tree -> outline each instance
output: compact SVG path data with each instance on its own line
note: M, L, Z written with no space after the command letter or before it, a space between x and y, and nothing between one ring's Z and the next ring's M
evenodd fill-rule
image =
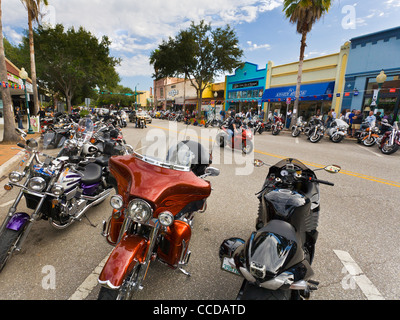
M284 0L283 9L286 17L289 18L290 22L297 25L297 33L302 35L301 41L298 74L296 89L296 93L293 111L293 116L292 121L297 122L299 110L298 110L303 67L304 55L306 46L307 36L316 22L326 13L327 13L331 6L331 0Z
M3 104L4 129L3 138L3 143L13 143L20 140L15 131L15 126L14 113L12 104L12 100L10 91L8 87L4 87L1 85L0 87ZM1 0L0 1L0 77L1 81L8 83L7 76L7 70L4 49L3 39L2 18Z
M34 41L33 30L33 22L36 21L39 25L39 18L41 15L41 8L42 4L48 6L48 0L21 0L27 10L28 14L28 23L29 37L30 57L31 81L32 79L34 106L34 114L36 115L39 110L39 100L37 84L37 79L35 57Z
M163 41L156 50L151 53L150 62L153 66L155 71L154 78L158 80L166 77L183 76L190 81L192 86L196 89L198 101L198 117L201 113L202 97L204 91L209 84L213 82L214 77L225 72L231 72L244 64L239 60L243 57L243 52L238 45L238 39L234 31L229 25L224 28L220 28L212 29L210 24L201 21L197 26L193 21L187 30L181 30L175 38L170 37L168 41Z
M34 32L36 47L38 74L38 78L42 86L47 88L52 91L62 93L67 102L68 109L70 112L73 101L79 101L85 98L93 96L93 91L97 88L104 89L102 88L113 87L117 85L120 79L114 67L121 62L119 59L111 57L109 47L111 43L107 37L103 36L101 41L81 27L77 30L71 28L65 31L63 25L59 24L52 28L44 28L39 26Z

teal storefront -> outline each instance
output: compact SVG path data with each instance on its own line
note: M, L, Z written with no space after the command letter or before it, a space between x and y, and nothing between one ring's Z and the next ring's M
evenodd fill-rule
M251 109L259 111L262 105L262 98L266 84L266 68L258 69L258 65L252 63L246 62L242 68L236 69L234 75L227 76L226 81L226 110L232 109L238 112L245 112Z

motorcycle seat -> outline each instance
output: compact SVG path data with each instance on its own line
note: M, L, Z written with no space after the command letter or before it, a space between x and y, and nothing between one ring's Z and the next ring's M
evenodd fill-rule
M109 166L108 165L110 157L106 155L102 155L104 156L98 157L97 156L96 161L95 163L103 167Z
M99 165L95 163L90 163L85 167L83 173L82 171L83 177L81 181L81 182L86 185L90 185L95 184L101 181L102 175L102 167Z

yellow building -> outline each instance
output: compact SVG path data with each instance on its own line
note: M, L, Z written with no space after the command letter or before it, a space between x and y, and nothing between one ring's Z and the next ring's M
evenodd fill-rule
M334 109L339 116L341 108L341 100L342 95L337 95L344 91L346 67L350 48L350 43L346 42L341 48L340 52L310 59L304 60L299 103L299 115L307 118L315 114L319 108L322 114L328 113L329 109ZM263 96L264 108L270 111L279 110L285 116L288 109L293 109L297 80L299 61L283 65L275 66L273 62L269 61L267 67L266 91Z

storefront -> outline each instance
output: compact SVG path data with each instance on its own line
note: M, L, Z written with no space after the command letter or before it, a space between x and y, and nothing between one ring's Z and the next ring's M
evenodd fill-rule
M299 111L299 115L306 119L307 119L316 114L318 109L320 110L321 114L327 113L332 107L332 103L335 85L335 82L326 82L304 85L300 86ZM265 90L262 100L264 102L268 102L271 112L281 114L285 117L288 110L292 108L295 99L296 86L288 86L286 87L278 87Z
M366 113L371 110L384 114L386 112L393 116L397 99L400 99L399 95L400 91L400 27L390 29L358 37L351 39L351 46L346 76L346 85L343 100L342 109L352 109L361 110ZM383 82L378 84L377 76L383 71L386 77L383 77Z
M254 110L260 110L262 105L262 97L265 89L266 79L266 69L258 69L257 65L252 63L246 62L243 67L236 70L234 75L226 76L226 99L225 110L232 109L238 112L245 112L251 109Z
M304 60L299 102L299 116L303 116L307 120L319 110L322 115L326 115L333 108L338 115L340 113L341 97L344 90L344 82L349 50L350 50L350 42L346 42L340 49L338 53L331 54L315 58ZM293 111L297 81L299 61L287 64L275 66L273 62L269 61L267 65L266 88L261 100L266 104L265 111L267 115L269 112L282 114L284 118L289 110Z
M7 75L7 79L1 79L0 86L9 88L12 100L14 111L16 107L20 107L23 114L26 114L25 93L25 89L23 80L19 78L19 74L20 70L10 61L6 58ZM33 104L29 101L32 101L33 88L30 79L27 79L26 84L26 90L28 95L30 110L33 111ZM3 123L3 102L0 94L0 123Z

